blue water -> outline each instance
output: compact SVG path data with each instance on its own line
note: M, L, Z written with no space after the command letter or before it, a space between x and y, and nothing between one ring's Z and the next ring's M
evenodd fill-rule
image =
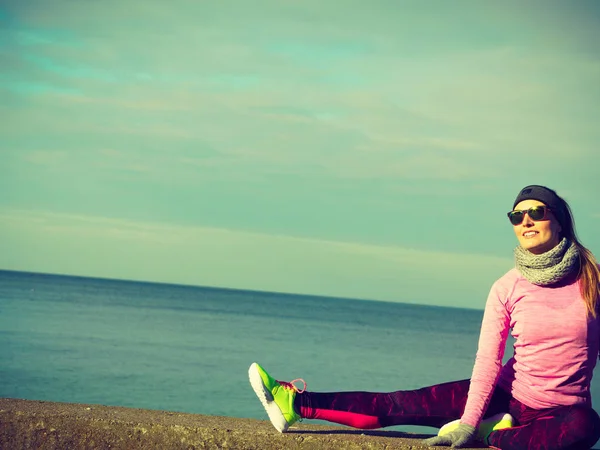
M0 397L101 404L261 419L267 418L248 383L247 370L252 361L258 361L278 379L304 378L312 391L357 390L386 391L415 388L431 384L470 377L483 311L369 301L207 288L0 271ZM429 428L395 427L400 430L429 432ZM594 405L600 405L600 392L593 386Z

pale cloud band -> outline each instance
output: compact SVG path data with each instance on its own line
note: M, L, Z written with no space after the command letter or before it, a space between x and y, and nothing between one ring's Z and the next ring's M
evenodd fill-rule
M480 255L423 251L400 247L371 245L256 233L226 229L147 223L100 217L68 215L35 211L5 211L0 214L0 267L11 270L24 270L123 279L149 280L161 282L281 292L474 308L483 308L486 294L493 281L511 267L511 259Z

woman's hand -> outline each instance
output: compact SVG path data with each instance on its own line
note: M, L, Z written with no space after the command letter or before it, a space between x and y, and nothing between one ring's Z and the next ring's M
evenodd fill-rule
M424 440L425 444L429 446L450 446L453 448L460 448L472 442L476 435L476 429L470 425L461 423L455 430L447 434L441 436L437 436Z

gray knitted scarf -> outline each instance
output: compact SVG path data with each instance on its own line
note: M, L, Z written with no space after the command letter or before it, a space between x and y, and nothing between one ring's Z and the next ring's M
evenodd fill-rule
M579 250L575 244L564 237L561 242L552 249L542 254L537 255L532 253L520 246L517 246L514 251L516 266L520 273L530 282L536 285L543 286L551 285L560 281L579 270Z

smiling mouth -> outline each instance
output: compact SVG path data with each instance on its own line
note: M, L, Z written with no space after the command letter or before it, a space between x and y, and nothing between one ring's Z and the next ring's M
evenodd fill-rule
M526 238L530 238L538 234L538 232L536 231L530 231L523 233L523 235Z

